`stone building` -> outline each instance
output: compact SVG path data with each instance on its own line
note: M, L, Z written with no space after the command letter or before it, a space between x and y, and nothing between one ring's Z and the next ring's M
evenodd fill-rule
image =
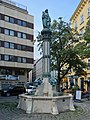
M78 6L75 11L71 17L70 22L71 20L71 27L77 30L80 35L81 39L85 31L86 25L87 23L90 18L90 0L81 0ZM83 76L77 79L79 80L77 81L79 86L80 86L81 89L85 88L85 89L90 91L90 58L86 58L85 60L88 64L89 65L87 69L87 75L85 76Z
M28 13L27 8L27 7L18 3L14 2L10 0L0 0L0 85L2 86L14 84L23 84L27 82L28 78L28 72L33 69L33 48L34 30L34 17Z

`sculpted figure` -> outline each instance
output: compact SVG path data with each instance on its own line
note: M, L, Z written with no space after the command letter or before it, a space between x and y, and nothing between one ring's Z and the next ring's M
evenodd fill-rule
M42 12L42 18L43 28L47 28L50 29L51 27L51 19L48 12L48 9L46 9L45 12Z

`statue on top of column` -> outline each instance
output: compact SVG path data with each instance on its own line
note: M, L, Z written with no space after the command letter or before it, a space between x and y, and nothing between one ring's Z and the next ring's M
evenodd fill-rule
M42 12L42 18L43 28L47 28L50 29L51 27L51 19L48 12L48 9L46 9L46 10Z

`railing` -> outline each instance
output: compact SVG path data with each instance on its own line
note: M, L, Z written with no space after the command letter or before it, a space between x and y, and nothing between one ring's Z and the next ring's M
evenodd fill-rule
M27 7L23 5L18 3L11 0L0 0L2 1L15 6L25 10L27 10Z

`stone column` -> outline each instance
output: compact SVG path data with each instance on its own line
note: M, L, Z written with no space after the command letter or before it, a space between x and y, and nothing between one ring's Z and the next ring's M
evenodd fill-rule
M44 85L43 90L43 95L46 96L53 96L52 89L52 87L49 82L50 76L50 46L51 34L51 30L47 28L44 28L41 32L43 44L43 81Z
M51 96L53 96L53 93L51 84L49 83L50 75L50 46L51 34L51 30L47 28L44 28L41 32L42 39L43 43L43 82L38 88L36 91L35 95Z
M46 28L44 28L41 32L43 44L43 77L48 78L50 78L50 46L51 34L51 30L50 30Z

